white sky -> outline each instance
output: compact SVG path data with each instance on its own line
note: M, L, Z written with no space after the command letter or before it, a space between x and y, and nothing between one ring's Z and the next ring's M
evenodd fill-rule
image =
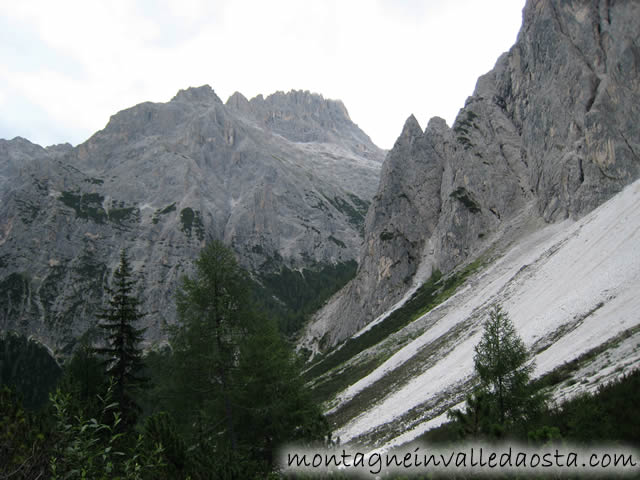
M442 116L450 125L466 99L473 91L477 77L491 69L500 54L512 47L520 27L524 0L80 0L0 0L0 139L21 136L41 145L66 142L78 144L106 125L111 114L144 101L167 102L180 89L209 83L224 102L236 90L250 98L262 92L265 96L279 90L304 89L343 101L353 119L381 148L391 148L407 117L413 113L424 128L431 116Z

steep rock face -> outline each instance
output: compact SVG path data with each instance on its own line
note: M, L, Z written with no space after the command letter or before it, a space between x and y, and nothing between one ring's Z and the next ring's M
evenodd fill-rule
M294 142L338 143L347 146L351 150L368 158L379 160L380 156L380 150L374 146L369 137L352 122L344 105L341 101L325 99L320 95L311 93L307 91L292 91L288 93L277 92L265 98L261 95L249 100L237 92L228 100L227 105L266 128Z
M120 248L128 248L144 302L149 341L163 338L162 326L175 320L173 296L180 276L190 271L192 260L209 237L221 239L234 248L242 265L255 273L276 272L283 266L295 269L357 260L366 210L374 193L383 154L353 123L344 137L338 129L315 141L291 140L230 104L225 106L209 86L180 91L169 103L144 103L115 114L105 128L77 147L60 146L44 149L25 140L0 141L0 281L3 293L0 302L0 329L31 334L55 349L68 346L95 323L95 311L103 302L103 287L116 265ZM323 110L320 95L304 94L313 100L310 117ZM357 131L369 156L354 146L352 133ZM277 97L284 105L299 93L294 92ZM351 123L343 106L341 122ZM326 101L329 113L336 102ZM290 129L295 130L296 119L292 117Z
M368 213L361 263L356 278L328 303L309 327L303 343L315 349L319 343L331 345L345 339L389 309L411 289L419 287L435 268L446 273L478 253L507 221L527 210L549 222L585 215L640 175L640 138L637 127L640 121L639 30L640 3L634 2L566 2L543 0L526 2L523 25L515 46L498 60L493 70L479 79L474 92L459 113L451 130L441 120L433 119L423 133L411 116L383 166L379 190Z
M582 215L596 207L638 176L640 165L637 122L640 114L638 109L640 52L638 44L639 27L636 20L640 14L640 5L636 2L610 2L605 0L594 2L528 2L524 12L524 24L515 47L499 62L496 74L498 101L521 134L525 158L530 164L530 183L535 189L540 212L548 220Z

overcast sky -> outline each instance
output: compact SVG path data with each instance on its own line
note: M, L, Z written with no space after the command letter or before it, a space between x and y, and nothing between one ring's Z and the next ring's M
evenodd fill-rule
M41 145L68 142L77 145L105 126L112 114L144 101L167 102L182 88L209 84L224 101L237 90L248 97L299 88L344 101L352 119L382 148L391 148L407 117L413 113L424 128L431 116L442 116L450 125L466 99L473 91L477 77L491 69L501 53L513 46L520 26L524 0L91 0L0 0L0 139L21 136Z

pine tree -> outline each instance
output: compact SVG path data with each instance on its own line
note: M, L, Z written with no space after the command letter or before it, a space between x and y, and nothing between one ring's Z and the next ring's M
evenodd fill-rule
M524 343L517 333L513 324L500 305L496 305L489 311L489 320L485 323L484 330L481 340L475 348L474 362L476 370L484 388L495 398L495 405L499 422L503 426L507 420L514 421L521 417L523 408L530 394L528 387L531 373L534 367L532 363L528 363L529 353Z
M114 385L114 400L118 403L122 416L123 427L131 427L135 422L140 409L134 398L134 393L146 385L146 379L141 375L144 365L142 358L142 350L140 345L143 339L144 329L136 328L135 324L145 315L139 311L140 302L133 292L135 283L131 278L132 274L125 250L122 249L120 259L120 263L114 275L112 288L107 288L107 292L111 296L108 305L98 317L102 322L98 325L107 332L107 346L103 348L97 348L96 352L106 357L105 363L107 376L113 377Z

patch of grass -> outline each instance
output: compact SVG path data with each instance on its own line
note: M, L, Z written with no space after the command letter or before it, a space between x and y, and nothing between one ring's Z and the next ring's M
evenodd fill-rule
M366 215L367 212L370 205L370 203L366 201L361 199L357 196L351 193L347 193L348 196L355 207L362 215Z
M176 204L175 202L171 204L155 211L152 217L152 222L153 224L157 224L159 220L159 216L168 214L174 211L176 211Z
M557 385L566 380L570 379L575 372L593 360L598 356L606 352L626 339L640 332L640 324L623 331L608 341L584 353L572 361L565 363L542 376L532 382L536 389L549 388Z
M545 336L538 340L532 345L531 349L535 355L539 354L547 349L555 343L559 339L571 332L580 326L584 321L588 317L604 306L604 302L600 302L587 312L586 313L576 317L571 321L561 325L548 335ZM525 268L526 267L522 267L521 271Z
M340 349L334 350L322 357L304 373L307 381L320 376L341 365L359 353L377 344L392 334L398 331L449 298L466 279L483 265L484 259L479 257L477 260L458 272L453 273L444 278L439 270L433 272L431 276L402 307L391 313L387 318L359 336L350 338ZM376 368L381 362L371 364L366 374Z
M349 223L358 229L362 229L364 225L364 214L366 214L366 210L362 213L361 207L354 207L351 203L340 197L336 196L332 199L323 194L324 198L337 210L346 216ZM357 205L361 205L361 203L357 203Z
M392 393L396 387L408 381L434 365L454 348L458 339L471 331L472 320L467 320L456 325L442 335L422 347L407 361L365 388L343 405L331 417L338 425L343 425L363 411L370 405ZM353 382L353 376L350 364L348 368L341 376L351 378L350 382L343 386L333 381L333 385L339 387L329 394L332 395L337 393ZM376 368L398 350L388 351L370 371ZM324 400L329 400L330 396Z
M364 377L376 368L388 358L386 355L381 357L373 357L354 365L349 365L348 369L330 374L327 378L323 378L322 380L311 387L315 401L320 404L329 400L337 393L345 389L359 379ZM337 417L333 416L332 421L337 421Z

